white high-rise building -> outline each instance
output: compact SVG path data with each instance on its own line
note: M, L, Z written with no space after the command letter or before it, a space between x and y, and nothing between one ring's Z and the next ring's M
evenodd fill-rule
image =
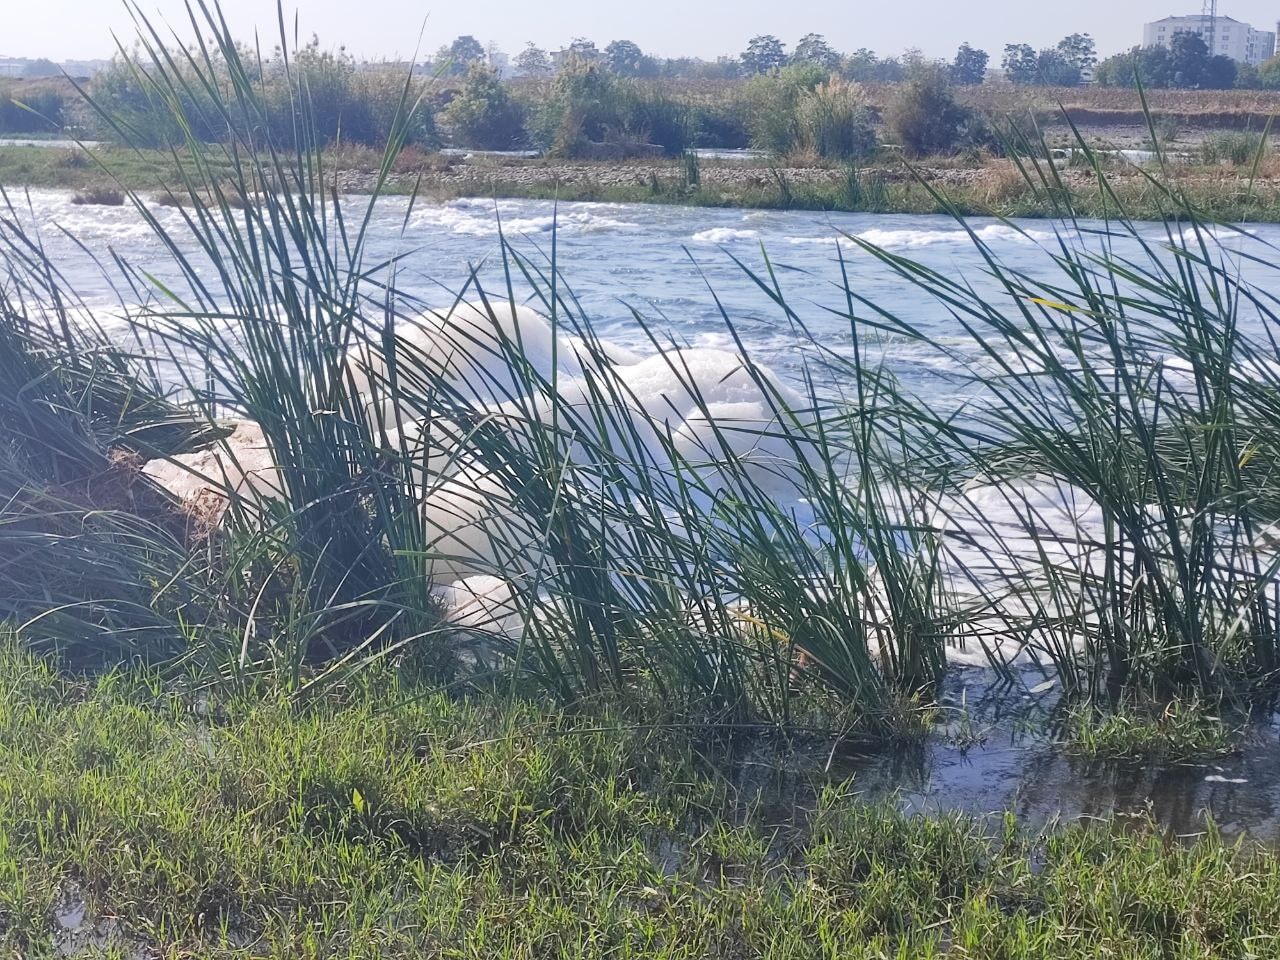
M1225 55L1238 62L1258 65L1276 54L1276 32L1257 30L1250 25L1225 16L1189 15L1168 17L1144 25L1143 47L1169 47L1174 36L1179 33L1194 33L1200 35L1208 45L1212 37L1211 55Z

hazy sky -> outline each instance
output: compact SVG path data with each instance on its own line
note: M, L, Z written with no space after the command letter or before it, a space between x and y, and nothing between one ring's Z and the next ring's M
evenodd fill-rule
M409 56L425 21L424 49L428 51L464 32L515 53L528 41L552 48L580 35L602 45L613 39L632 39L648 52L664 56L691 55L708 57L739 52L754 33L774 33L790 46L807 31L821 32L841 51L866 46L884 55L917 46L930 56L950 56L962 40L989 50L995 61L1007 41L1049 45L1070 32L1091 32L1105 55L1140 42L1142 22L1172 13L1199 13L1202 0L991 0L987 2L953 0L684 0L316 0L286 0L287 15L296 12L303 35L319 34L325 45L343 44L358 57ZM5 0L0 32L0 55L61 59L102 57L112 53L111 30L132 37L135 27L120 0ZM223 0L223 6L237 32L248 39L257 27L273 41L277 33L276 0ZM1272 0L1226 0L1219 12L1273 30L1280 5ZM182 0L137 0L145 14L158 14L176 26L185 26Z

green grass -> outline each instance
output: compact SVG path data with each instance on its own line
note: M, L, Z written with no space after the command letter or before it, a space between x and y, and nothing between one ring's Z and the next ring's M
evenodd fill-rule
M1062 724L1066 748L1074 754L1093 761L1149 763L1154 762L1184 763L1211 760L1239 749L1246 737L1246 726L1223 718L1215 710L1196 702L1172 701L1162 708L1154 706L1128 706L1106 711L1086 706L1071 709Z
M645 718L600 705L569 715L538 704L457 701L429 689L404 670L380 669L301 708L259 691L212 694L134 671L91 680L64 677L7 644L0 658L0 949L26 957L49 956L52 914L70 898L84 898L89 919L114 919L118 946L139 941L161 956L348 957L928 957L949 954L1134 958L1272 955L1280 948L1280 861L1271 853L1226 843L1211 832L1187 844L1170 844L1151 824L1065 826L1039 837L1004 819L906 818L888 806L859 803L850 786L812 781L792 809L731 785L728 743L645 726Z

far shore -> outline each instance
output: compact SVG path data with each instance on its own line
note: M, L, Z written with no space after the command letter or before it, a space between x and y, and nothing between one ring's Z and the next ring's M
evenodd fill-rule
M702 157L694 170L681 158L650 158L629 161L575 160L433 152L408 149L397 160L383 190L394 195L414 193L436 202L471 196L726 207L916 214L943 213L1037 218L1062 216L1067 199L1075 215L1093 217L1117 215L1119 203L1130 218L1156 220L1171 216L1175 206L1153 180L1153 163L1142 164L1113 151L1099 153L1109 190L1100 190L1096 173L1081 157L1055 164L1060 183L1026 175L1026 161L989 157L937 157L908 162L892 155L858 167L755 157ZM182 178L172 155L160 151L140 152L104 145L85 151L58 145L0 145L0 188L67 188L85 203L121 204L126 190L170 202L183 202ZM1280 222L1280 157L1266 155L1258 167L1200 163L1194 143L1166 147L1170 161L1160 179L1169 181L1204 218L1234 222ZM341 192L359 194L375 190L381 155L371 149L349 147L328 151L323 159L326 180Z

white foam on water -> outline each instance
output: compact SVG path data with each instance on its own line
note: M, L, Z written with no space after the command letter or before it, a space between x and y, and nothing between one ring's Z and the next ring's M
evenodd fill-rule
M761 233L757 230L725 227L716 227L699 231L693 234L691 239L695 242L703 243L722 244L743 241L753 241L759 239Z
M489 203L485 205L473 200L461 200L442 205L417 208L410 219L411 226L440 228L454 234L475 237L495 237L502 233L513 235L548 234L554 230L565 235L626 231L637 229L639 224L608 215L613 205L577 204L565 205L541 215L531 215L527 207Z
M946 229L874 228L858 232L855 236L866 243L885 249L913 249L941 245L972 246L974 237L985 244L1010 243L1033 245L1054 240L1054 233L1038 230L1022 230L1003 224L990 224L975 229L972 236L964 230ZM792 245L831 245L838 242L846 246L854 246L850 238L827 235L814 237L802 236L785 238Z

